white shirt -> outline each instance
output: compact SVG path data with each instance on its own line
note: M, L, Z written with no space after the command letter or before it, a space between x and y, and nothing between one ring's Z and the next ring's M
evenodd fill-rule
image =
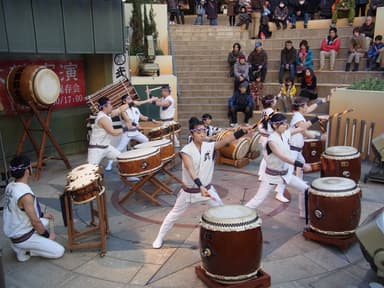
M175 108L173 96L169 95L166 97L161 97L160 99L162 104L166 102L167 101L171 103L168 107L160 107L160 119L162 120L174 118Z
M201 150L200 152L193 141L183 147L183 148L180 152L184 153L190 156L192 159L193 166L197 176L201 181L204 186L206 186L211 183L213 176L215 162L214 155L214 148L215 142L202 142L201 146ZM182 166L182 180L185 186L189 188L198 188L189 174L183 163Z
M136 107L133 107L126 109L126 111L127 114L129 119L133 122L137 124L139 123L140 118L140 114L141 114L138 108ZM134 131L130 131L124 132L129 136L134 136L140 133L138 132L140 131L136 130Z
M3 216L4 218L4 232L7 237L13 238L17 238L31 231L33 227L28 216L18 205L18 200L22 197L27 194L31 194L35 198L34 203L36 214L39 218L37 206L36 198L30 187L27 184L19 182L12 182L7 185L5 192L6 198Z
M297 133L291 136L290 144L298 148L303 148L304 144L304 137L302 133ZM296 124L302 121L306 122L306 121L304 117L300 112L296 111L292 113L294 114L293 115L290 123L290 127L292 128L296 128Z
M112 121L110 116L106 115L103 111L99 111L97 115L94 126L93 126L91 135L90 140L90 145L101 145L106 146L110 144L112 137L105 129L100 127L98 123L100 119L106 117L111 124L112 126Z

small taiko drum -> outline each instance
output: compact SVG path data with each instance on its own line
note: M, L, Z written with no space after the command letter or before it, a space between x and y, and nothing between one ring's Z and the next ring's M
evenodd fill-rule
M83 164L79 166L78 166L70 171L67 176L68 183L69 182L71 182L79 178L81 178L84 176L92 174L98 174L99 172L99 166L92 164Z
M139 149L151 147L156 147L160 149L160 156L162 160L163 163L168 161L172 159L175 155L173 143L171 140L167 139L161 139L159 140L151 141L135 145L134 147L135 149Z
M101 182L101 176L96 173L92 174L88 174L69 182L65 188L70 194L74 202L80 204L88 202L93 200L98 194L102 194L105 190Z
M256 276L260 267L262 251L262 241L261 220L255 210L241 205L227 205L209 208L202 216L200 226L200 251L202 259L202 267L207 275L217 282L226 283L234 283L248 280Z
M245 137L249 139L250 146L249 144L249 150L248 157L252 159L254 159L258 157L259 156L260 146L259 142L260 136L259 132L248 132L244 137Z
M312 171L316 171L320 170L320 157L323 152L323 144L320 139L304 139L304 144L302 153L306 163L310 164L312 168ZM315 131L311 130L310 133L315 135L316 136L321 136L321 134L319 131Z
M12 68L8 75L6 84L8 92L17 103L26 104L32 102L43 105L49 105L55 103L60 93L60 82L58 77L54 71L43 66L37 65L29 65L25 66L16 66Z
M314 231L331 236L349 236L354 233L360 221L361 205L361 189L353 180L341 177L326 177L324 178L319 178L313 181L309 189L308 204L310 227Z
M174 121L171 121L167 123L167 128L169 133L175 132L177 132L175 133L180 132L181 128L181 126L178 122Z
M242 159L246 157L248 153L250 145L250 140L244 137L240 137L242 138L237 139L226 145L220 149L220 153L227 158L235 160L240 159ZM233 135L234 131L232 130L224 130L220 132L219 132L217 137L217 141L219 141L231 135Z
M160 149L156 147L150 147L148 148L136 149L125 152L121 154L117 157L119 168L119 172L121 176L135 176L137 177L146 175L157 171L161 168L162 164L160 153Z
M348 146L331 146L333 147L328 147L322 155L321 160L321 177L342 177L349 178L355 181L355 182L359 182L361 174L361 161L360 154L356 148Z
M148 138L152 140L160 139L168 135L169 133L167 128L165 127L159 126L161 127L156 127L152 129L148 132Z

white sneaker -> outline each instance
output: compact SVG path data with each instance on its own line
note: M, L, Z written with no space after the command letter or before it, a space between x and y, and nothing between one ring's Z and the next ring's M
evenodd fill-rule
M105 168L105 171L111 171L112 169L113 161L111 160L109 160L108 163Z
M290 202L290 200L286 198L283 194L277 193L275 197L275 199L276 199L281 202L286 203Z
M140 178L136 177L127 177L127 180L130 182L136 182L140 181Z
M236 125L236 123L230 123L230 127L234 128Z
M13 247L12 247L16 254L17 260L20 262L24 262L28 261L31 257L29 253L30 252L23 249L18 248L13 245Z
M157 237L153 243L152 246L154 249L158 249L162 247L163 241L161 238Z

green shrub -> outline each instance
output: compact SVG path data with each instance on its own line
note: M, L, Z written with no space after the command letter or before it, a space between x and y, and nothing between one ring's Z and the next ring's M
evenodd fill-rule
M348 87L348 89L359 90L365 90L380 91L384 91L384 79L370 78L369 79L365 79L358 82L354 83Z

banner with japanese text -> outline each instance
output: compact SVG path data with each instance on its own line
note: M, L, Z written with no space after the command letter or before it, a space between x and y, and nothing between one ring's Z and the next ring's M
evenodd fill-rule
M7 115L14 114L16 110L15 110L12 99L7 90L7 77L11 69L16 66L23 65L41 65L54 71L57 75L60 81L60 94L54 105L54 109L60 109L78 106L83 106L86 104L85 99L86 93L84 71L84 61L81 59L50 60L38 59L30 60L27 59L23 60L0 60L0 115ZM31 87L33 87L33 75L31 75ZM9 83L9 85L17 85L17 83Z

